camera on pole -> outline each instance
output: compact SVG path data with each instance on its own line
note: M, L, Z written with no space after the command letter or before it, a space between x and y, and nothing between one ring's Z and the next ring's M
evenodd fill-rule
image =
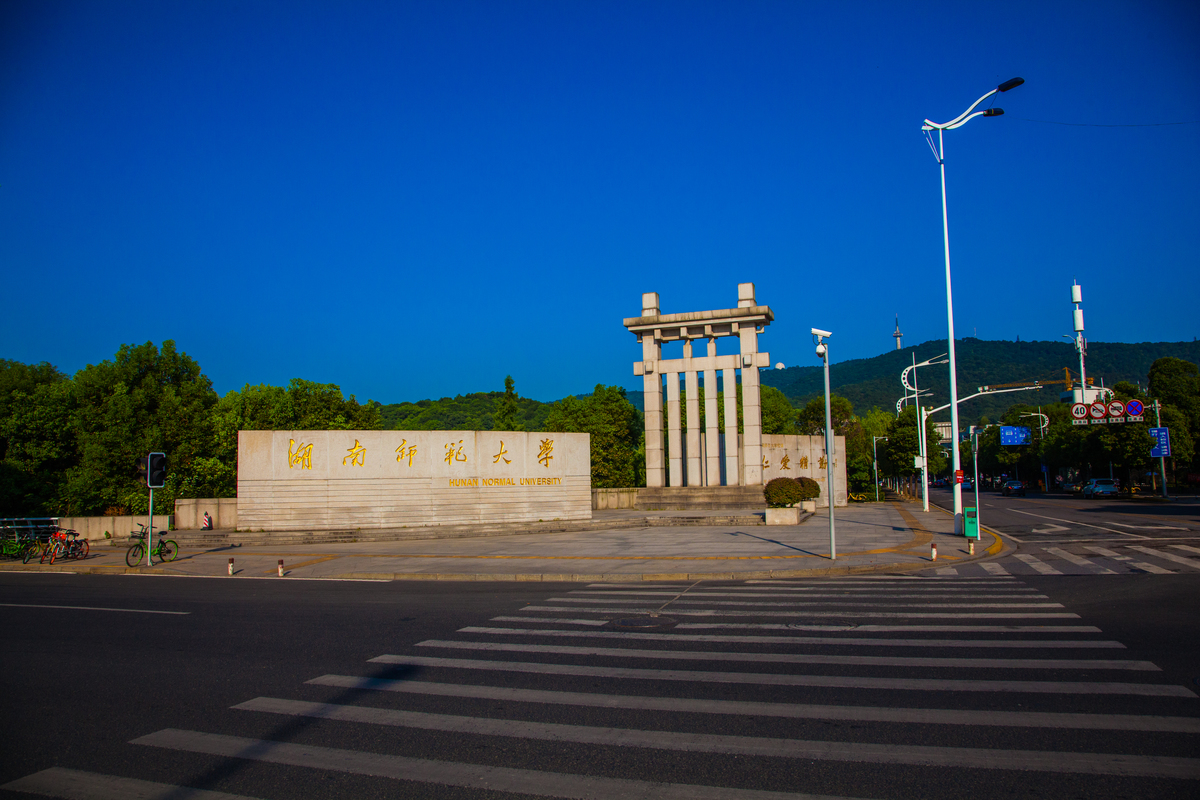
M165 481L167 473L167 461L165 453L159 452L153 452L148 454L147 465L147 484L149 488L163 488L165 485Z

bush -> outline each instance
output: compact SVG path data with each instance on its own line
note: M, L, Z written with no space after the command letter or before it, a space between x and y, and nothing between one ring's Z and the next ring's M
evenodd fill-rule
M789 507L804 499L802 486L791 478L782 477L773 479L764 486L764 495L769 508L780 508Z
M820 485L814 479L807 477L802 477L795 479L803 494L803 499L807 500L814 499L820 496Z

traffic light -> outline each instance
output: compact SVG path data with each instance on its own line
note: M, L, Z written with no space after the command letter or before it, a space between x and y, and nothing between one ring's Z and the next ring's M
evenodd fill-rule
M147 466L147 484L149 488L164 488L165 482L167 471L167 463L166 454L159 452L153 452L148 455Z

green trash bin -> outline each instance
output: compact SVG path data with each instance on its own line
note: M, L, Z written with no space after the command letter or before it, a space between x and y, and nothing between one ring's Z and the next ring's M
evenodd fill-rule
M979 539L979 524L978 520L977 509L973 507L965 507L963 512L964 516L964 536L967 538Z

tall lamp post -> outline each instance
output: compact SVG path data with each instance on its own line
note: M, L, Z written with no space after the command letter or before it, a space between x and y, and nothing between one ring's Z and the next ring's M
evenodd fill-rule
M961 467L960 453L954 322L952 298L944 149L944 131L956 129L977 116L998 116L1004 113L1001 108L989 108L976 112L975 110L983 101L997 93L1006 92L1024 83L1024 79L1017 77L1004 82L981 97L959 116L949 122L939 124L926 119L922 128L941 169L942 204L948 324L948 347L952 448L952 468L955 478L953 486L954 506L954 529L956 534L961 535L963 531L962 514L962 490L957 478ZM938 135L936 143L930 133L937 129Z
M901 375L901 382L907 390L911 390L916 400L918 423L919 452L922 460L922 485L923 507L924 512L929 512L928 481L928 458L925 429L925 418L922 412L916 372L916 368L932 365L937 365L949 363L945 360L940 360L947 354L941 354L920 363L915 363L915 352L912 366L905 368ZM913 372L913 383L910 387L907 379L910 372Z
M834 440L832 432L831 415L829 362L827 345L822 340L833 336L830 332L812 328L811 331L816 344L816 355L823 360L825 391L825 409L826 421L825 440L829 525L830 555L831 560L836 560L836 547L834 509L835 499L833 461L835 456Z
M877 453L876 444L878 440L888 440L888 437L880 436L873 436L873 460L875 483L876 502L879 502L879 487L878 474Z

